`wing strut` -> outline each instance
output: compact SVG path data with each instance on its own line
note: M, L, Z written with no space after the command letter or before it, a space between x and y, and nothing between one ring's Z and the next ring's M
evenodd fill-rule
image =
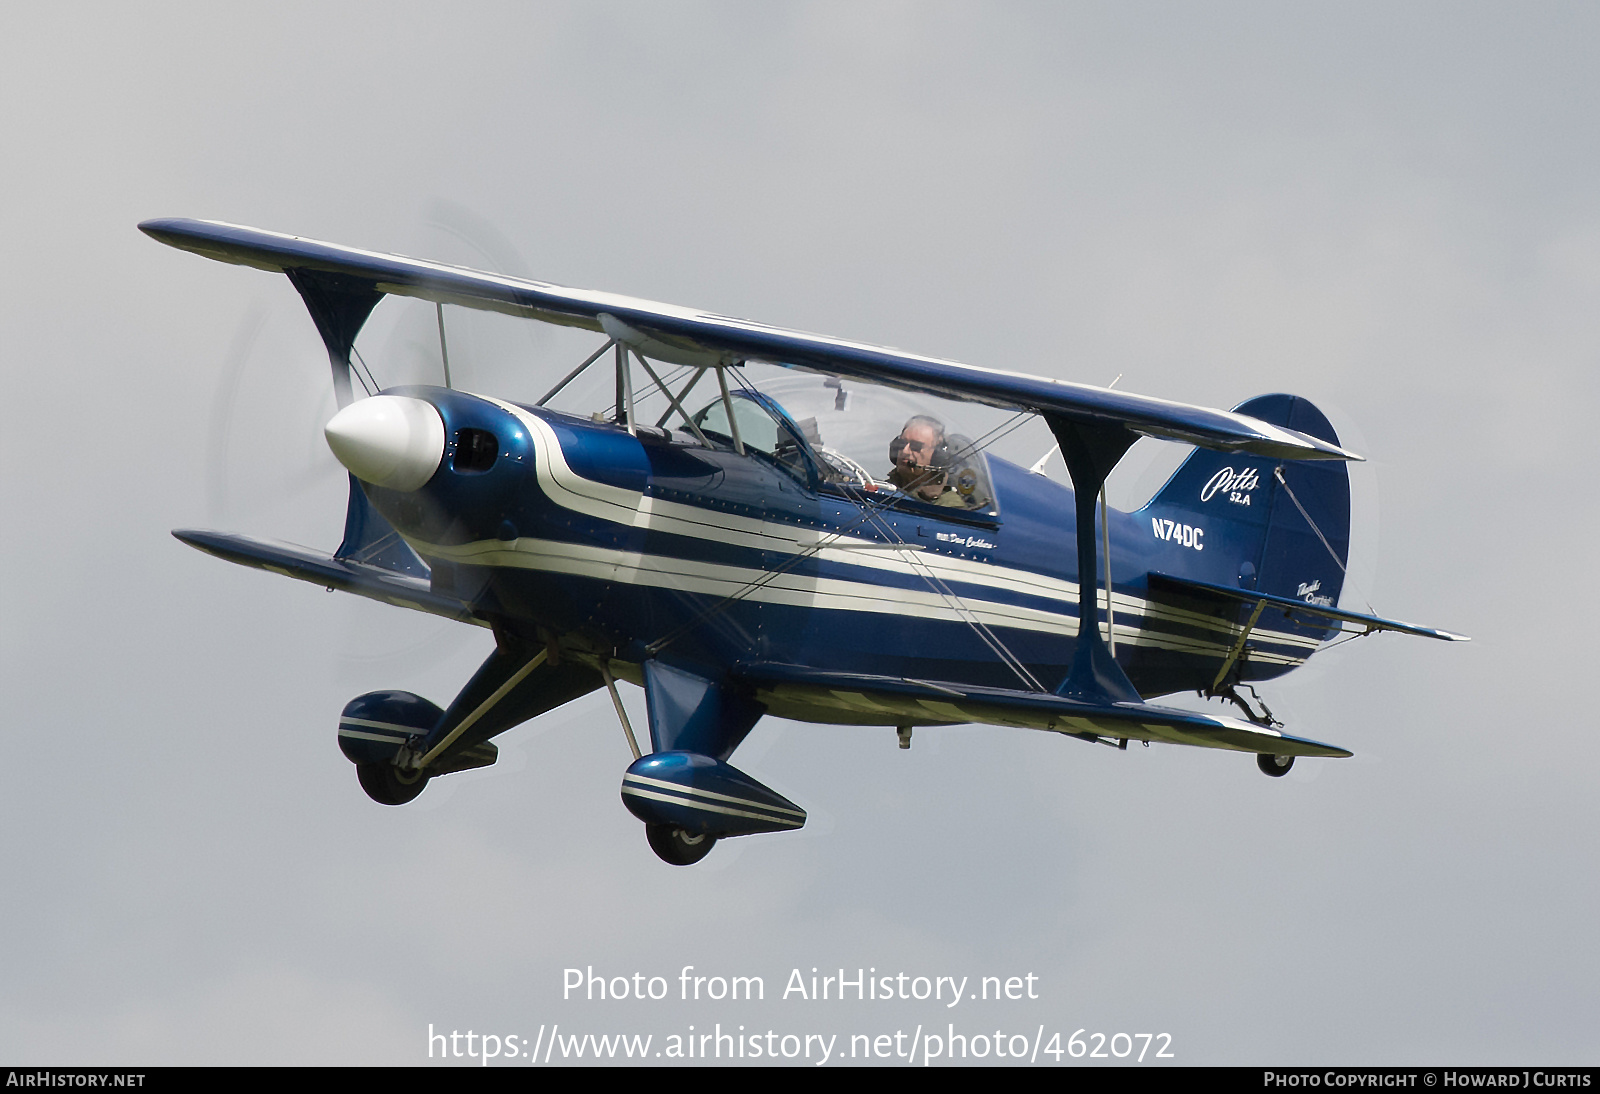
M444 321L442 309L444 304L436 302L436 312L440 343L444 382L447 389L453 388L450 371Z
M1114 591L1111 567L1109 525L1106 490L1103 482L1099 491L1099 500L1106 613L1106 635L1109 651L1114 657L1116 646L1114 609L1113 600Z
M720 388L722 398L729 422L729 427L736 454L743 457L745 452L728 386L726 381L725 368L719 365L715 369Z
M302 297L327 349L338 407L342 408L350 404L352 397L350 356L356 336L384 294L378 291L371 281L340 274L290 266L283 271Z
M642 754L626 711L621 700L607 659L603 658L599 661L600 670L627 739L629 746L636 761L642 758Z
M595 351L578 366L566 375L534 405L544 406L573 380L616 344L614 340L608 339L600 348Z
M676 407L682 414L681 405L682 401L705 374L708 370L702 367L696 370L691 378L679 391L676 397L669 395L671 402L667 411L665 411L655 424L658 428L663 427ZM641 362L645 359L641 358Z
M1240 656L1267 603L1264 599L1258 601L1247 622L1223 663L1211 685L1211 692L1217 693L1228 673Z
M710 442L683 407L680 401L649 365L647 359L635 350L634 355L651 380L669 400L669 411L676 410L691 433L707 448L713 447Z
M630 364L627 347L620 342L615 342L616 406L619 421L623 423L630 435L637 435L637 422Z
M1137 436L1120 423L1092 424L1046 414L1046 420L1057 439L1073 483L1075 506L1079 597L1079 623L1076 652L1069 674L1055 692L1060 696L1096 702L1142 702L1141 697L1106 646L1099 625L1099 572L1096 530L1096 506L1107 476L1135 441Z

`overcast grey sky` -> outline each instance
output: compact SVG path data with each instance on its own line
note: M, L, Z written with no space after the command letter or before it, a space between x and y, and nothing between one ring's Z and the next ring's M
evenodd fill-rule
M1600 355L1600 87L1592 64L1600 13L1590 4L664 4L29 6L9 11L1 51L0 336L8 408L0 434L0 707L8 760L0 774L0 1057L7 1063L427 1062L426 1030L681 1033L715 1025L841 1036L956 1024L956 1032L1167 1032L1182 1063L1596 1063L1596 740L1581 688L1594 655L1577 622L1594 614L1596 357ZM209 217L622 292L971 361L1224 407L1267 390L1310 396L1371 461L1357 471L1361 591L1380 612L1472 634L1466 647L1388 636L1342 646L1265 693L1294 730L1356 751L1268 781L1245 756L1162 747L1116 752L1042 734L980 727L920 731L909 754L886 731L762 723L735 762L810 810L803 833L728 842L694 870L660 865L617 798L628 750L602 695L506 734L497 768L440 780L401 810L372 805L334 744L338 710L355 693L396 686L447 702L489 650L485 633L223 564L171 540L171 527L215 526L332 549L341 531L344 482L318 435L332 404L321 346L286 280L159 247L134 228L154 216ZM1039 1000L825 1005L778 998L792 968L971 977L1036 974ZM571 362L574 342L510 320L450 313L462 386L534 396ZM562 970L585 965L606 973L761 975L760 1004L562 1002ZM360 342L379 378L406 379L426 363L430 314L390 300ZM1125 504L1152 484L1131 467L1113 489ZM1029 460L1048 443L1034 426L1006 454Z

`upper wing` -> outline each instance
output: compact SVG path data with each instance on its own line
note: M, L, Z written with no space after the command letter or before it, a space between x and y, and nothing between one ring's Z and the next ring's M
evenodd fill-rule
M962 364L609 293L565 287L400 256L372 252L220 222L162 218L141 223L140 229L158 241L217 260L280 272L298 268L334 273L364 281L380 292L498 312L602 332L651 358L701 366L730 365L749 360L800 367L932 395L1038 412L1085 424L1119 424L1139 434L1282 459L1360 459L1337 445L1240 414L1091 386Z

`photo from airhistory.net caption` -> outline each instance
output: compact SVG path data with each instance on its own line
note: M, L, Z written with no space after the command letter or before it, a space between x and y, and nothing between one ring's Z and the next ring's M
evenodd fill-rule
M779 975L725 974L685 964L673 972L612 972L589 965L562 969L552 1005L522 1027L470 1028L457 1024L431 1023L426 1031L426 1062L479 1065L764 1064L820 1066L1058 1066L1183 1066L1182 1045L1168 1030L1117 1029L1039 1019L1043 1006L1059 1011L1041 977L1030 971L981 975L929 974L901 969L794 967ZM1262 1072L1244 1068L1267 1088L1394 1086L1588 1088L1590 1069L1284 1069ZM629 1007L625 1021L608 1023L607 1007ZM652 1021L650 1005L671 1009L668 1021ZM707 1008L706 1021L691 1021L697 1007ZM893 1004L893 1018L874 1021Z

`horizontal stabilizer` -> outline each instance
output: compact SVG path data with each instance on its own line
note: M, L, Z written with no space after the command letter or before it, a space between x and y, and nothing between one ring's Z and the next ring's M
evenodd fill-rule
M261 540L235 534L195 530L175 530L172 534L182 542L227 561L280 574L295 579L455 620L485 626L489 625L475 616L467 602L433 593L427 580L400 574L392 570L323 554L292 544Z
M812 669L803 666L765 662L741 664L735 671L739 679L755 688L757 697L774 715L845 724L912 725L994 724L1046 730L1092 740L1117 741L1153 741L1271 755L1347 757L1353 754L1336 746L1287 734L1237 718L1136 702L1101 703L1043 693Z
M1302 622L1307 619L1330 620L1358 625L1368 632L1391 631L1450 641L1470 641L1467 636L1367 614L1345 611L1329 605L1312 604L1295 598L1263 593L1252 590L1198 581L1152 572L1148 577L1152 591L1169 590L1203 598L1226 600L1254 605L1261 604L1282 609L1286 617L1301 617Z
M601 332L649 357L704 366L736 365L747 360L792 366L936 396L1027 410L1090 426L1122 426L1137 434L1279 459L1360 459L1338 445L1239 413L1168 401L1121 391L978 367L600 291L578 289L353 248L221 222L175 218L146 221L139 228L160 242L217 260L272 271L312 271L360 281L378 292L491 311Z

